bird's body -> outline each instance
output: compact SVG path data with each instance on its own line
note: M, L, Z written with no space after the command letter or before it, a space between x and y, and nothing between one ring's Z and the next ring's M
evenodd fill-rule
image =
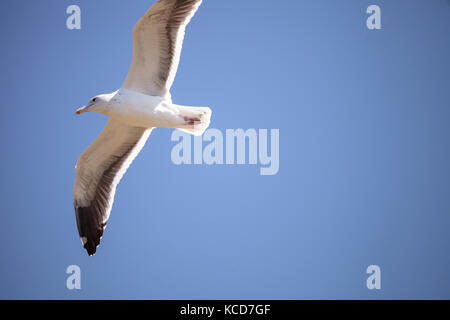
M103 104L97 111L131 126L146 128L160 127L186 129L188 131L191 126L193 135L195 125L209 123L209 119L203 118L203 115L210 114L210 109L207 107L186 107L173 104L170 98L149 95L125 88L121 88L113 93L100 96L98 98L103 99L108 102ZM83 114L83 107L78 112ZM200 112L193 112L198 109Z
M120 119L129 125L149 128L154 127L164 127L173 128L179 126L181 123L178 110L172 105L172 101L163 97L157 96L152 96L131 90L121 88L115 94L109 116L122 118ZM126 108L122 107L127 104Z
M93 111L109 116L109 121L100 135L79 158L77 163L74 190L74 204L79 235L83 245L89 255L93 255L99 243L110 214L117 185L131 163L145 144L153 128L160 127L177 128L195 135L201 135L210 123L211 110L207 107L191 107L172 104L170 89L175 77L180 57L185 28L203 0L158 0L138 22L133 29L133 58L129 72L121 88L113 93L99 95L90 100L88 105L77 110L77 114Z

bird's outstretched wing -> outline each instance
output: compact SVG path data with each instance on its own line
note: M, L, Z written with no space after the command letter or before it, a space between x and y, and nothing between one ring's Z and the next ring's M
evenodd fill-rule
M74 204L79 235L83 244L89 255L95 254L111 211L117 185L131 163L143 147L150 134L151 129L132 127L111 118L99 136L78 159L76 167L76 175L74 187Z
M202 0L158 0L137 23L133 30L133 58L129 72L125 81L123 87L151 95L156 95L164 97L170 96L170 88L174 80L179 63L182 45L186 26L201 4Z

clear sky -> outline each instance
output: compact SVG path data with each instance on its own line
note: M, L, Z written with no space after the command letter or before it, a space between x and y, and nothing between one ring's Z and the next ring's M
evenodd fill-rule
M75 116L74 111L95 95L117 90L125 78L132 56L131 28L154 1L148 0L58 0L36 1L10 0L2 2L0 37L1 96L0 137L2 144L0 198L0 298L124 298L163 299L450 298L450 124L449 86L450 82L450 2L446 0L370 0L287 0L271 1L249 0L205 0L187 30L180 65L172 91L174 103L211 106L213 113L211 129L274 128L280 129L279 174L260 176L258 165L175 165L171 160L171 129L155 129L148 142L119 185L109 223L95 257L88 257L78 237L72 201L76 159L103 129L107 117L92 113ZM66 267L78 264L82 272L81 290L66 289ZM81 30L66 29L66 8L73 3L81 7ZM381 268L381 290L366 289L366 268L373 263ZM372 4L380 5L382 30L368 30L366 8Z

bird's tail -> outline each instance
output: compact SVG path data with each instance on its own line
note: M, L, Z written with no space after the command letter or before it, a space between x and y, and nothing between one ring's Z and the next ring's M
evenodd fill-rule
M198 136L203 134L208 127L210 123L210 119L212 111L209 107L201 107L181 106L177 105L179 111L179 115L183 120L184 122L178 129L189 133Z

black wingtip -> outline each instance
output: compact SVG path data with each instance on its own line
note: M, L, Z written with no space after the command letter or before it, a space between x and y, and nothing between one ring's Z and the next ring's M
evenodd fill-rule
M87 207L79 207L75 206L77 225L79 231L79 235L81 239L83 246L86 250L89 256L93 256L96 252L96 250L100 243L106 223L101 222L101 216L97 214L93 206Z
M96 252L96 246L88 246L88 245L87 243L84 247L86 250L89 256L94 256Z
M86 250L89 256L91 256L95 255L96 251L96 250L100 244L101 235L99 233L98 236L93 239L91 238L86 238L85 237L86 241L83 246Z

